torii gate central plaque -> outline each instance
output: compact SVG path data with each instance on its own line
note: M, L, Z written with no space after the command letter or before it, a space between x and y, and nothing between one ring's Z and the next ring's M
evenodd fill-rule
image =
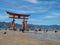
M27 29L27 22L28 16L31 16L27 14L20 14L9 12L7 10L7 14L11 15L8 17L14 19L12 20L11 29L14 30L15 30L14 26L15 28L14 23L15 19L23 19L22 25L22 29L23 31Z

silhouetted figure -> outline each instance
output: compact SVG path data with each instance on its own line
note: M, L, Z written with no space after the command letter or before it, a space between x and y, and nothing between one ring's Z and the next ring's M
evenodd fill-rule
M34 31L37 32L37 30Z
M41 29L38 30L41 31Z
M8 33L6 32L2 33L4 34Z
M22 29L23 34L24 32L24 30Z
M16 31L16 28L13 30Z
M45 31L48 32L48 30Z
M55 34L57 32L55 29Z

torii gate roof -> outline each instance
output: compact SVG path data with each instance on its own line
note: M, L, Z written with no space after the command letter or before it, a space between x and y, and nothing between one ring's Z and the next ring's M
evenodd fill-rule
M6 11L7 13L8 14L14 16L23 16L27 17L31 15L27 14L19 14L11 12Z

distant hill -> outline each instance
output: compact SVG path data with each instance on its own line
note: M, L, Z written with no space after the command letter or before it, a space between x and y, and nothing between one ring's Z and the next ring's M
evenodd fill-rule
M38 29L37 30L39 29L44 30L60 30L60 25L40 25L28 24L27 27L27 29L34 30ZM6 30L11 29L11 23L9 22L0 22L0 30L5 29ZM15 23L15 28L18 30L22 29L22 25L20 24Z
M36 29L47 30L60 30L60 25L38 25L28 24L28 28L33 29L31 30Z

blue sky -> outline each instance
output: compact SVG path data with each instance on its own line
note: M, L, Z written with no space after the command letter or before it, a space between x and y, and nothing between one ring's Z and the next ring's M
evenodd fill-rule
M29 18L28 23L30 24L43 25L52 25L57 24L55 25L60 25L60 0L0 0L0 21L3 22L11 22L12 20L11 18L10 20L8 13L7 15L6 11L9 11L17 13L26 14L30 14L31 16ZM22 22L22 20L16 20L15 23L17 23L21 24Z

